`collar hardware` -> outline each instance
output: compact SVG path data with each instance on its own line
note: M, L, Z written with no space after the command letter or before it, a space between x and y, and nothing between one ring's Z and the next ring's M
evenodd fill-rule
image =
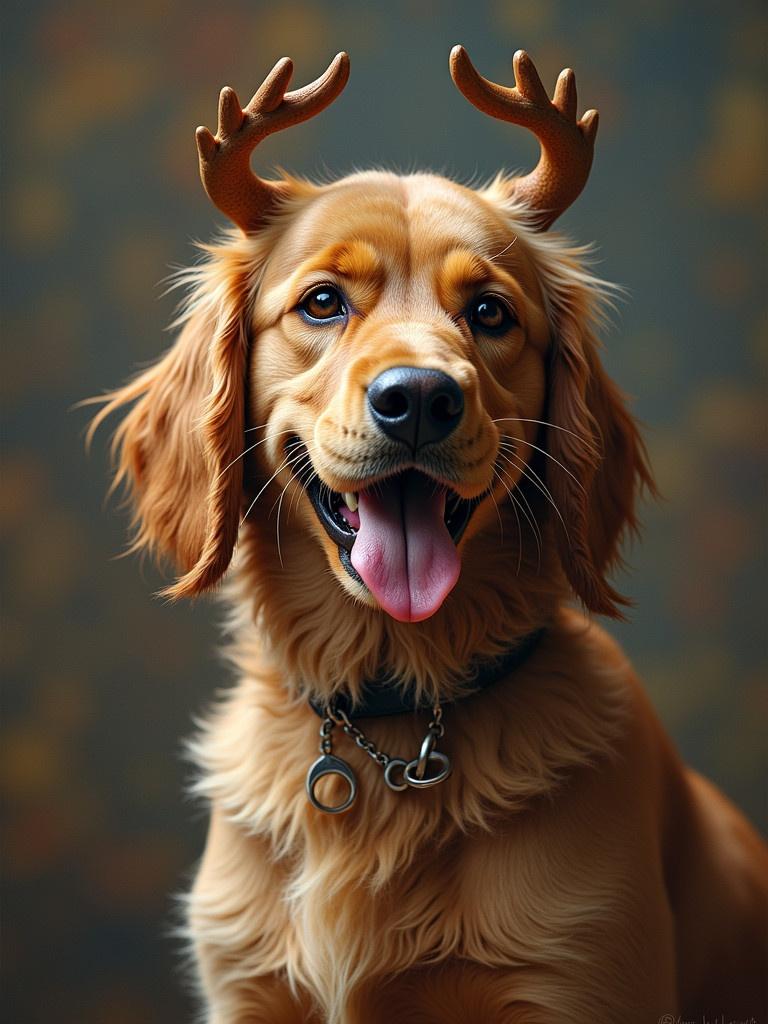
M394 792L401 793L410 788L423 789L440 784L451 775L452 765L449 756L435 747L445 733L440 702L432 705L432 716L422 741L418 755L411 760L392 756L381 750L352 720L393 715L427 709L429 705L416 702L415 685L411 684L404 692L396 690L383 680L364 683L361 699L353 704L349 695L337 695L324 705L314 698L310 700L311 707L321 718L319 756L309 767L305 785L308 799L315 808L323 813L338 814L350 809L356 798L358 789L356 774L350 764L333 753L332 731L336 725L383 770L385 784ZM489 687L518 667L532 654L545 633L543 628L527 636L495 660L478 664L472 678L473 688L461 698L474 695ZM347 794L336 804L326 804L316 795L317 782L328 776L337 776L347 784Z
M320 756L309 768L305 783L308 800L316 809L326 813L339 814L349 809L355 801L357 793L357 778L350 764L332 753L332 732L335 725L339 725L345 733L383 769L385 782L390 789L399 793L411 787L419 789L435 786L448 778L453 768L447 754L435 749L438 740L443 737L442 709L439 703L434 705L432 717L417 756L410 761L392 756L381 750L351 721L346 712L332 701L327 706L320 729ZM316 786L322 777L336 775L348 785L347 795L338 804L327 804L316 795ZM402 771L402 780L394 777L394 770Z

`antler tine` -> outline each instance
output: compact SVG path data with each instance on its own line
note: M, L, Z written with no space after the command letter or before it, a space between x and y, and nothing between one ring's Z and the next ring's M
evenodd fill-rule
M478 73L462 46L454 46L450 58L450 71L455 84L469 102L488 115L529 128L538 138L541 149L540 161L532 172L511 182L514 196L538 214L537 221L540 230L546 230L577 197L586 183L591 166L598 123L597 111L589 110L578 121L575 77L571 69L566 69L559 75L552 102L548 97L533 63L527 53L519 49L512 58L516 85L510 88L489 81Z
M243 110L234 89L226 87L220 93L217 134L215 138L206 127L199 127L196 132L201 177L204 186L213 203L246 233L257 231L282 193L281 183L263 180L251 172L250 157L253 149L268 135L306 120L318 114L337 98L346 84L349 74L349 57L343 52L337 55L323 75L305 87L286 93L293 71L293 63L288 57L279 60Z

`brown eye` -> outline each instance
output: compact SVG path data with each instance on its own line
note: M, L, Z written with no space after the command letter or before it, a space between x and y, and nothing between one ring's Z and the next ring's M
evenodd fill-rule
M473 301L467 312L467 318L472 328L491 334L502 334L509 330L517 321L509 306L501 299L491 294L487 294L479 297Z
M326 321L336 319L346 315L346 309L341 295L334 287L327 285L320 285L307 292L299 304L299 310L311 321Z

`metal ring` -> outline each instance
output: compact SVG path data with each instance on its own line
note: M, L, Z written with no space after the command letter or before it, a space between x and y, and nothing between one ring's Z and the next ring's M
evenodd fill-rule
M415 773L416 778L420 780L424 778L428 761L435 747L437 738L430 728L424 737L418 758Z
M435 776L419 778L417 772L419 759L415 758L407 764L404 773L405 781L411 786L417 788L427 788L442 782L451 774L452 767L448 756L442 752L433 750L427 758L428 763L436 762L442 766Z
M401 768L405 770L407 763L403 758L391 758L388 762L384 770L384 776L385 782L389 788L396 792L404 791L408 788L408 784L404 778L402 782L396 782L392 779L391 774L392 770L396 768Z
M309 768L306 778L306 790L309 801L317 809L325 813L338 814L348 809L355 800L357 793L357 782L354 772L347 762L331 754L325 754L317 759ZM334 806L323 804L315 795L314 790L317 783L320 779L329 775L338 775L342 777L349 787L349 792L346 798L341 804Z

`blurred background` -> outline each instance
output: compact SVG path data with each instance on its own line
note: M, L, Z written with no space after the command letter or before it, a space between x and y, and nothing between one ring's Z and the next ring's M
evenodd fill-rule
M4 1005L7 1021L143 1024L189 1021L193 1011L172 931L174 893L186 886L203 845L206 814L185 797L181 741L229 673L219 658L216 603L170 607L152 598L161 580L135 560L114 560L125 544L125 516L104 501L108 478L105 436L86 459L82 435L88 414L72 403L118 383L167 347L174 300L159 285L171 268L193 260L192 240L208 238L221 220L199 186L193 132L200 122L214 128L218 88L231 83L245 102L279 55L295 57L297 85L316 77L339 48L350 52L353 74L346 92L325 115L263 143L255 162L265 173L273 161L305 175L342 174L358 166L437 169L464 179L531 164L537 147L524 131L482 117L454 90L446 68L450 45L462 41L483 73L510 85L513 49L528 48L549 88L563 65L576 68L581 110L596 105L602 113L596 160L586 193L558 225L578 240L599 243L601 275L626 285L631 293L606 341L605 360L642 420L664 501L644 509L645 538L628 553L631 570L619 583L637 602L630 626L612 627L634 660L667 727L689 762L711 777L759 824L765 826L766 645L764 491L766 316L766 17L760 0L652 0L610 6L594 0L452 0L217 2L165 0L38 2L7 3L3 17L3 442L2 521L4 536L2 801L5 821L2 858Z

